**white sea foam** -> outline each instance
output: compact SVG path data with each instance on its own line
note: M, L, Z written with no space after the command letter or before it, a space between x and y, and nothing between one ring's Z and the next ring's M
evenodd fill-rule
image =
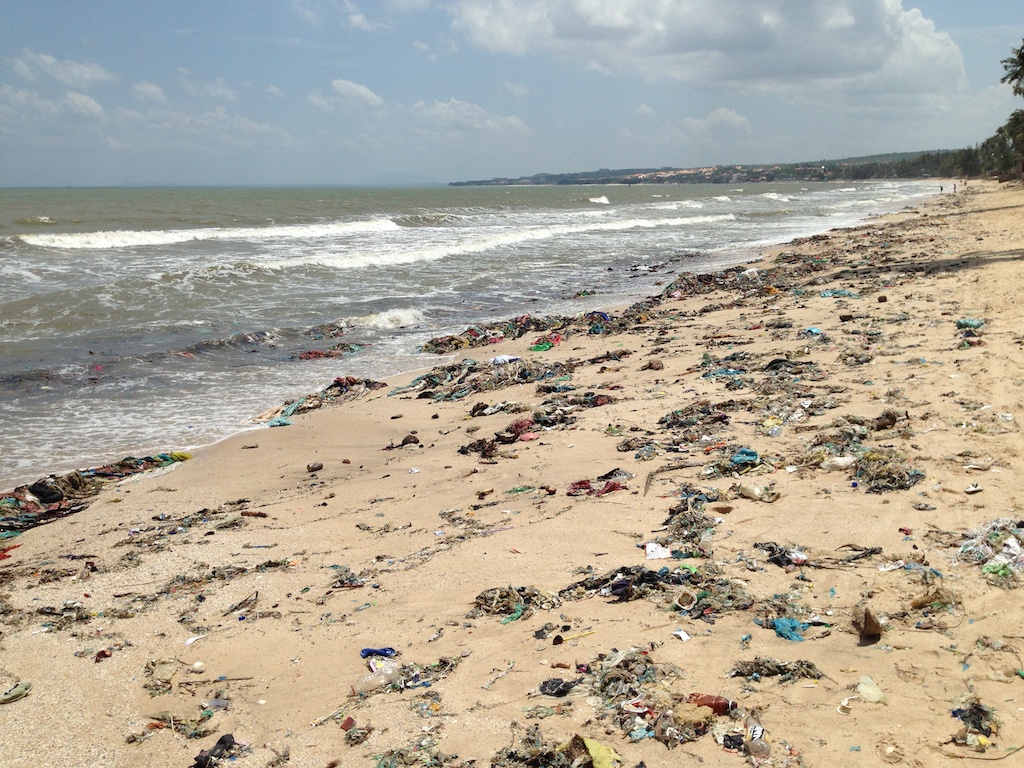
M611 204L607 196L602 196L600 197L592 198L588 198L591 203L606 205Z
M355 327L369 327L381 329L398 328L419 325L426 320L425 314L420 310L409 308L395 308L389 310L359 317L349 318L345 321Z
M42 282L42 278L37 274L29 270L11 265L5 265L0 268L0 274L6 278L20 277L29 282L36 283Z
M376 244L372 251L358 250L331 251L322 249L312 256L305 254L301 256L265 262L262 266L269 269L284 268L314 264L335 269L347 269L371 267L383 267L441 260L453 256L482 253L524 243L591 233L694 226L714 222L735 220L733 213L720 215L661 218L638 218L610 221L587 221L571 225L557 225L509 230L484 236L474 233L467 233L466 239L447 242L424 247L396 248L389 250Z
M227 240L250 242L261 242L284 239L307 240L358 234L399 230L399 225L389 219L370 219L372 220L301 225L234 228L218 228L167 230L121 230L84 233L46 234L35 235L25 234L18 236L24 243L39 247L63 249L118 249L168 245L197 241Z
M672 210L689 209L698 210L704 207L702 202L691 200L680 200L682 201L663 202L650 204L649 208L655 210Z
M725 195L715 196L712 199L719 202L731 202L732 198Z

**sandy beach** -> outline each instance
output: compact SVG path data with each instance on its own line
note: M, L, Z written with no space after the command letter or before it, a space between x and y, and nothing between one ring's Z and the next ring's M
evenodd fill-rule
M323 407L288 414L289 425L244 433L157 469L106 484L69 515L70 500L52 506L53 522L10 527L0 546L0 717L6 766L181 766L231 763L243 766L667 765L681 760L712 765L944 765L957 758L999 759L1024 746L1024 646L1018 488L1024 408L1018 297L1024 253L1024 189L973 181L910 210L790 243L749 264L707 277L665 275L662 295L627 308L424 360L429 368L379 386L341 376ZM752 712L764 727L770 755L763 758L745 723ZM725 697L711 708L689 701L693 693ZM26 514L23 488L3 511ZM229 733L224 757L200 756Z

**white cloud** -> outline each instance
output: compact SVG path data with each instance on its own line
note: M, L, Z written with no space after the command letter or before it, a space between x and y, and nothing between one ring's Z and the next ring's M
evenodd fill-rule
M396 10L401 12L405 12L417 10L425 10L430 8L435 0L387 0L387 5Z
M352 0L293 0L292 6L297 14L305 21L315 27L328 22L337 23L359 31L375 31L389 28L388 24L370 20ZM390 0L386 3L375 0L369 4L376 12L391 7L401 12L424 9L430 6L430 0Z
M69 91L65 93L64 102L72 111L84 117L95 118L105 118L105 113L103 107L93 98L83 93Z
M414 41L413 46L419 51L424 54L429 61L433 62L437 62L438 58L429 45L421 41Z
M750 132L750 124L748 118L728 108L721 107L712 111L707 117L698 119L694 118L684 118L681 122L687 133L705 135L715 134L720 135L723 131L742 132Z
M503 133L530 133L530 128L517 116L493 116L478 105L452 98L446 102L436 101L428 104L424 101L417 101L411 108L412 114L424 122L445 129L484 131L493 131Z
M185 91L193 95L220 101L237 101L237 94L226 82L222 77L211 81L199 81L195 80L192 72L184 68L178 69L179 83Z
M293 142L291 136L284 130L270 123L257 121L235 113L222 106L210 109L190 111L157 107L145 112L119 108L113 111L112 132L118 132L114 138L126 147L145 148L161 147L184 148L208 150L217 146L250 147Z
M12 69L25 80L33 81L36 79L35 74L31 67L23 58L14 58L11 63Z
M372 107L382 106L385 100L375 93L369 88L361 84L349 80L341 79L332 80L331 86L333 92L346 101L363 103Z
M349 0L345 0L343 7L346 14L348 23L351 28L363 31L375 31L388 27L384 24L370 21L358 8L354 3Z
M643 116L651 116L655 115L655 110L647 104L643 103L638 106L636 110L636 114Z
M6 83L0 86L0 103L3 103L34 111L53 114L59 111L59 105L52 101L44 98L31 91L16 89Z
M307 96L307 100L314 106L322 111L330 113L337 109L345 109L352 110L361 108L378 109L385 105L385 100L366 86L346 79L336 79L331 82L331 90L327 95L318 90L313 92Z
M307 100L315 107L326 112L332 112L334 108L334 104L318 90L308 95Z
M14 88L7 84L1 84L0 89L0 134L15 132L18 126L24 126L33 122L35 118L42 116L49 118L59 113L62 108L61 103L45 98L34 92Z
M37 73L42 73L70 87L85 88L96 83L116 81L117 77L96 63L81 63L67 60L61 61L48 54L38 54L26 49L11 63L16 72L27 79L34 80Z
M529 87L521 83L505 80L503 83L503 89L510 94L518 98L523 98L531 94Z
M579 66L613 74L639 73L651 79L673 79L715 87L754 88L765 90L789 90L798 85L895 87L904 92L930 92L964 82L961 53L948 34L941 33L916 9L904 11L900 0L749 0L712 4L704 0L564 0L556 4L545 0L457 0L453 10L453 26L481 49L518 54L539 51L576 62Z
M324 13L322 8L322 4L318 2L306 2L303 0L293 0L292 5L298 15L303 18L306 22L314 26L318 26L322 19Z
M132 90L133 97L139 101L161 103L166 103L166 96L162 88L157 84L147 81L141 81L133 85Z

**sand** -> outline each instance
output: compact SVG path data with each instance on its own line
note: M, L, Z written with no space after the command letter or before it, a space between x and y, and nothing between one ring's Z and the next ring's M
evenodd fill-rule
M1002 758L1024 743L1023 633L1016 561L987 573L961 549L981 525L1022 516L1017 501L1022 395L1019 287L1024 253L1024 189L974 182L926 203L852 229L836 230L774 250L705 293L686 288L656 304L620 335L572 332L549 351L527 350L540 334L439 358L445 364L510 354L538 364L573 363L571 374L541 382L576 389L540 395L534 382L449 400L392 392L414 375L293 419L292 426L249 432L197 452L190 460L106 486L86 510L24 532L0 564L0 686L31 681L29 695L0 706L4 766L186 766L225 733L244 743L233 764L298 766L514 764L509 747L525 749L542 734L544 750L577 734L614 749L624 766L680 761L739 766L746 756L723 751L722 736L742 730L742 719L687 708L690 692L722 695L761 718L775 765L941 765L956 757ZM626 568L679 569L693 570L701 617L678 611L692 600L683 584L656 583L624 600L583 589L558 595L573 583ZM578 398L552 429L528 428L532 438L495 446L493 459L459 449L506 429L551 397ZM350 689L368 670L360 649L389 647L422 675L355 698ZM484 591L511 587L541 601L518 618L494 613L467 617ZM631 649L632 672L657 664L642 682L624 671L623 686L642 692L630 716L610 689L605 664ZM732 674L766 659L814 664L821 678ZM816 465L844 440L855 440L859 468L827 472ZM566 697L542 695L539 686L551 677L579 682ZM880 478L908 487L871 493L870 466L888 467ZM784 639L772 625L787 617L802 625L802 640ZM870 704L855 688L869 676L888 701ZM679 558L647 559L645 545L661 538ZM624 488L569 496L578 480L603 490L609 475ZM861 638L865 608L881 627L881 637ZM470 417L471 410L517 402L525 408ZM658 421L678 410L694 424L669 428ZM967 317L985 319L976 336L955 325ZM772 502L752 498L754 485L779 496ZM687 508L686 491L712 496ZM742 463L741 447L755 452L756 465Z

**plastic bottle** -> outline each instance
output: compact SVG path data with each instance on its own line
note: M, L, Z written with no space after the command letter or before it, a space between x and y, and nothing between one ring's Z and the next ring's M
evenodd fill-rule
M753 757L759 759L765 759L769 757L770 753L770 745L765 736L765 730L757 718L755 714L748 714L745 720L745 725L747 732L747 738L745 742L745 747L748 754Z
M355 695L375 690L390 684L399 680L400 676L399 670L395 669L383 669L363 676L357 679L352 687L352 693Z
M392 658L372 657L369 661L370 673L359 678L352 687L353 695L372 691L401 680L400 665Z
M687 702L701 706L709 707L716 715L725 715L737 707L736 702L730 700L722 696L710 694L696 693L690 693Z

